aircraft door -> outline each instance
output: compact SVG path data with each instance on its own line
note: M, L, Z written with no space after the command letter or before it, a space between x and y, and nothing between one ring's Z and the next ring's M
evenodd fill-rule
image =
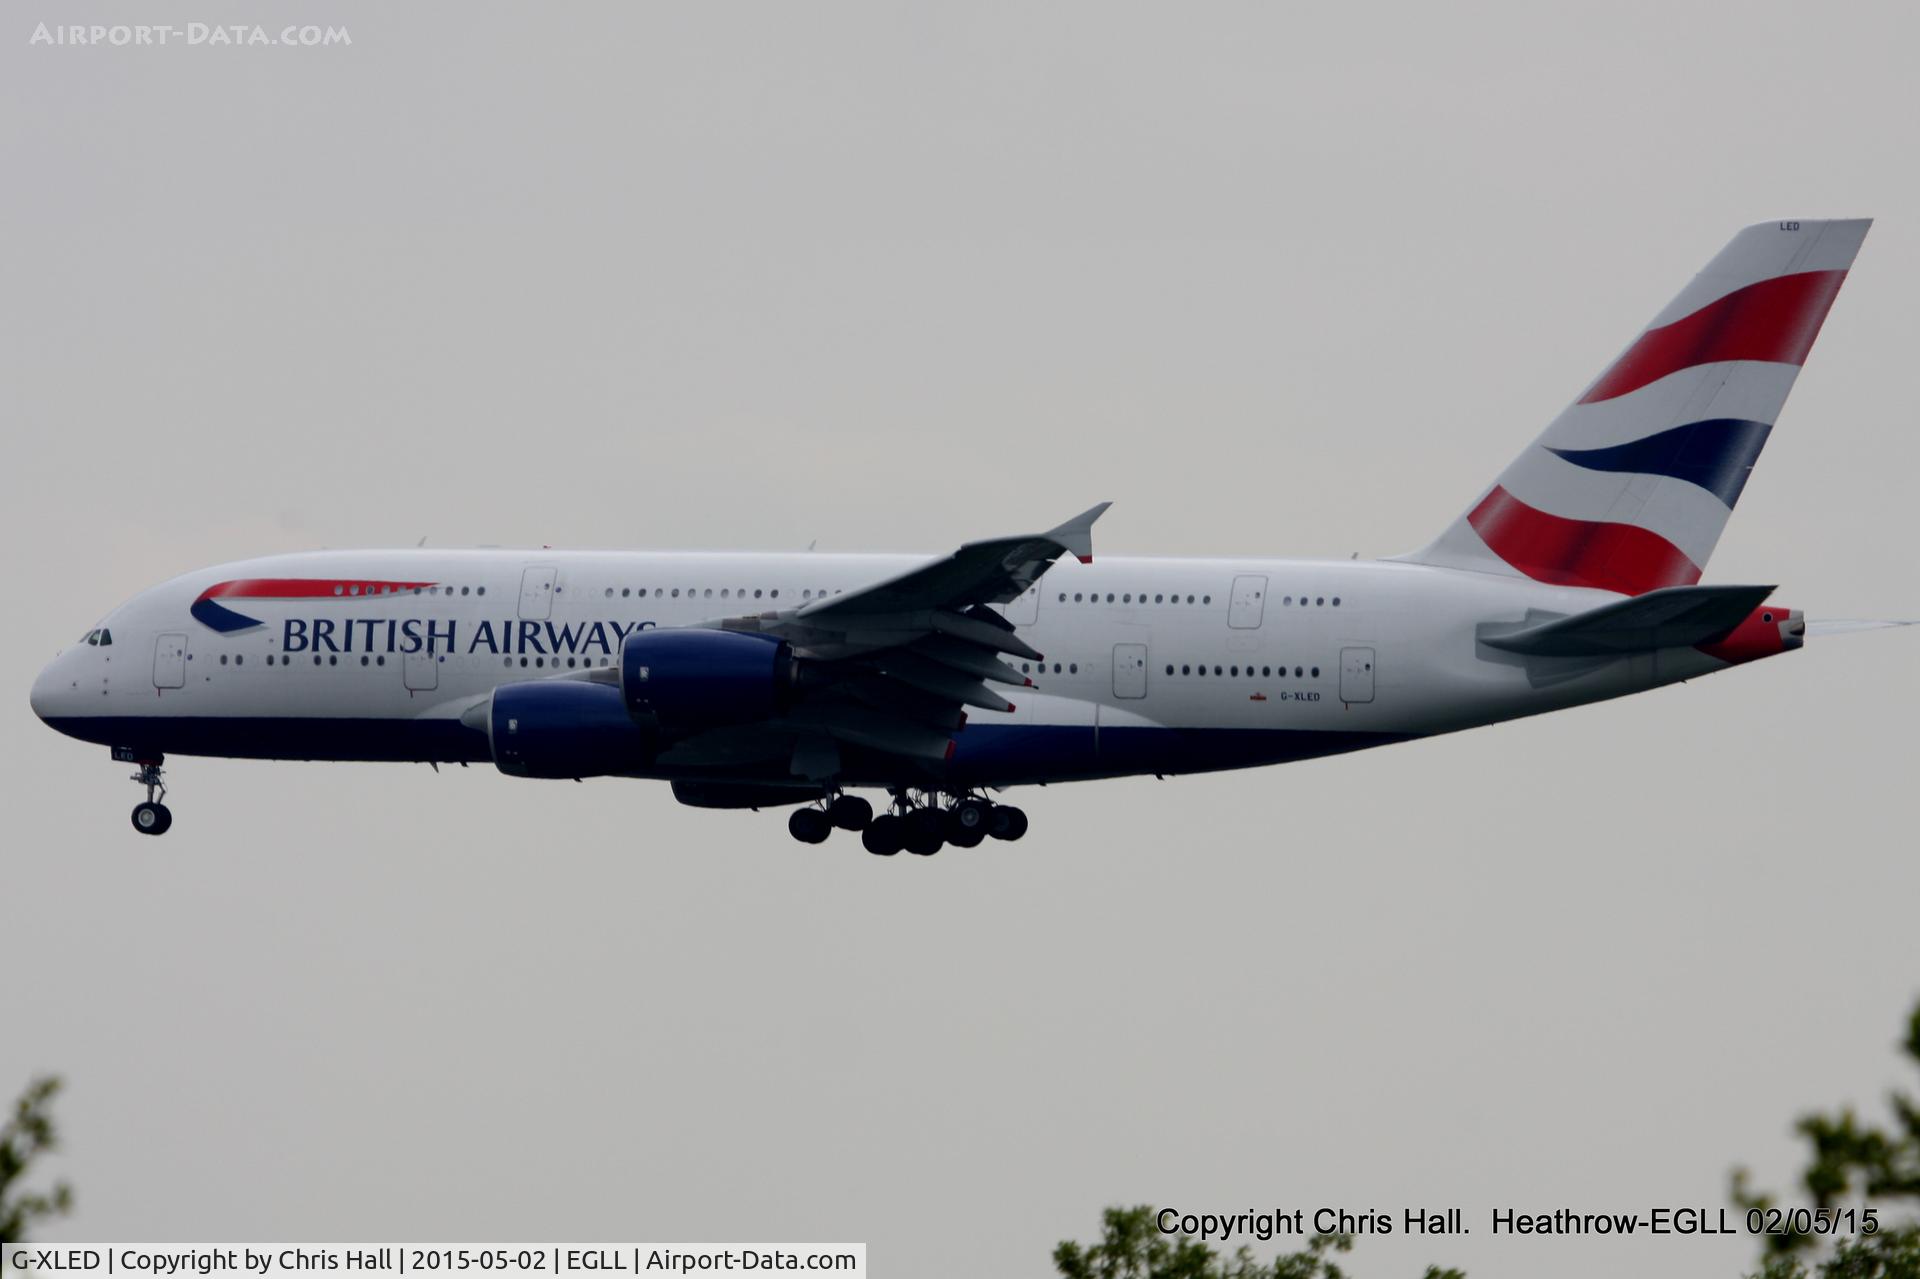
M186 634L168 633L157 636L153 670L153 681L156 689L175 689L184 687L187 640Z
M1264 596L1268 580L1265 576L1245 575L1233 578L1228 624L1231 629L1257 629L1262 623L1264 605Z
M550 618L557 570L551 566L535 566L524 569L518 615L521 619L540 620Z
M1368 647L1349 647L1341 649L1340 698L1345 703L1368 703L1375 699L1375 650Z
M1147 674L1148 646L1144 644L1115 644L1113 652L1114 697L1122 699L1139 699L1147 696Z
M1039 587L1036 585L1023 592L1013 600L997 607L1003 616L1015 626L1030 626L1036 624L1039 601Z
M437 689L439 656L432 651L430 645L424 644L415 652L403 654L403 681L406 688L413 691L431 691Z

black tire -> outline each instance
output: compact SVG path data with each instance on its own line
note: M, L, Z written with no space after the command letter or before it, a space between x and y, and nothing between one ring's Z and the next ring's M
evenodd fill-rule
M856 796L843 794L834 800L827 813L833 824L840 829L852 831L864 831L874 819L872 806L866 799Z
M1028 820L1022 809L1009 805L996 805L993 809L993 816L990 833L994 838L1007 841L1019 840L1028 830Z
M171 813L164 804L152 802L138 804L132 811L131 821L135 830L145 835L156 836L166 833L171 824Z
M902 850L902 832L900 819L890 815L883 815L871 821L861 833L862 842L867 851L877 856L894 856Z
M936 809L922 808L915 810L904 818L904 835L903 844L907 851L919 856L932 856L940 850L944 842L941 828L944 815Z
M971 835L976 834L984 838L990 829L993 807L987 800L967 797L949 809L949 839L956 833Z
M987 837L985 830L961 831L955 831L950 829L946 836L948 844L960 848L973 848L979 846Z
M808 844L818 844L824 842L831 833L832 825L823 811L812 808L798 808L789 816L789 832L797 841Z

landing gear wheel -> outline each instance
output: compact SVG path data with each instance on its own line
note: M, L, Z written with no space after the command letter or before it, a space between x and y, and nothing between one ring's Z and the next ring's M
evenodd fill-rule
M145 835L158 836L170 829L172 819L170 811L163 802L167 792L162 765L164 757L157 755L148 759L134 760L138 765L138 771L129 778L146 788L146 801L136 806L131 812L131 821L135 830ZM132 752L116 748L113 755L116 760L126 761L132 759Z
M904 845L907 851L919 856L930 856L940 851L944 841L941 828L944 815L939 810L931 808L917 808L904 818Z
M170 828L172 820L170 810L163 804L156 802L143 802L132 809L131 820L134 829L142 834L156 836L163 834Z
M861 833L862 842L867 851L878 856L893 856L902 850L904 833L901 818L889 815L883 815L872 820Z
M865 798L842 794L833 801L827 810L827 814L833 825L843 830L864 831L874 819L872 806Z
M991 828L993 807L988 801L977 798L964 798L948 810L950 831L970 835L977 834L983 839Z
M831 834L832 824L823 810L812 808L799 808L790 815L788 826L790 834L801 843L818 844L824 842Z
M989 832L994 838L1007 841L1019 840L1028 830L1028 819L1021 809L1008 805L994 805L992 812Z
M947 842L955 847L968 848L977 847L987 836L988 807L978 801L966 800L946 810L942 816L942 833Z

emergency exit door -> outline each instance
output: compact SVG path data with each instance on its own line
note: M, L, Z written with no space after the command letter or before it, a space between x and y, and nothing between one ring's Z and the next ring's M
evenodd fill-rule
M1264 596L1267 586L1267 577L1259 575L1241 575L1233 579L1230 601L1228 626L1235 629L1256 629L1262 624L1264 606Z
M403 654L403 679L405 688L415 691L429 691L437 689L437 678L439 655L433 652L429 645L423 644L419 651Z
M1147 670L1148 646L1143 644L1120 644L1114 646L1113 655L1114 694L1116 698L1129 699L1145 698L1147 691Z
M159 634L156 641L153 670L153 683L158 689L181 688L185 685L185 672L187 636L180 633Z
M1028 588L1013 600L998 607L1002 615L1016 627L1034 625L1037 620L1039 601L1039 586L1035 585Z
M1349 647L1341 649L1340 698L1345 703L1368 703L1375 699L1375 650L1367 647Z
M557 570L551 566L537 566L524 569L518 616L523 619L540 620L550 617Z

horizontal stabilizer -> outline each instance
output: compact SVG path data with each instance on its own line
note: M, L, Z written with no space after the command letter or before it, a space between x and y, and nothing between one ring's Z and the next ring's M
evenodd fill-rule
M1772 585L1674 586L1614 602L1586 612L1545 621L1520 623L1508 629L1481 627L1480 642L1504 651L1537 656L1588 656L1643 652L1661 648L1692 646L1720 639L1746 619L1775 589Z

